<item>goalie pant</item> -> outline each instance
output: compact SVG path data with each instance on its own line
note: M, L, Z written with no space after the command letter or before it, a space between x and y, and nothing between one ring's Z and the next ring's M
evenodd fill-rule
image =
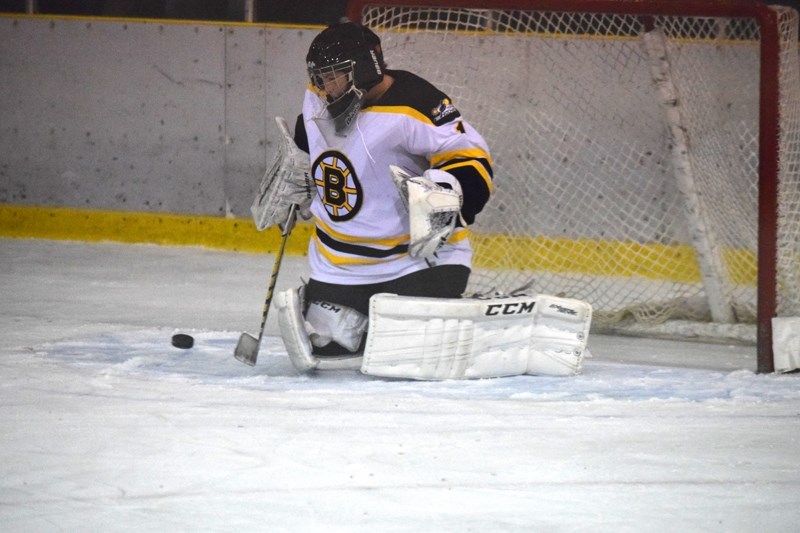
M295 288L277 294L276 302L281 336L294 367L302 372L338 369L356 369L367 375L383 377L426 380L489 378L529 374L533 375L570 376L580 372L584 357L588 356L587 344L592 312L591 306L586 302L546 295L487 298L449 299L399 296L392 294L376 294L370 300L369 321L364 356L314 357L302 314L300 298Z

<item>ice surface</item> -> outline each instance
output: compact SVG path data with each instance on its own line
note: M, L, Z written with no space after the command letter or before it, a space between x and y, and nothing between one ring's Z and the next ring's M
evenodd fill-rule
M477 381L417 382L369 378L352 371L297 375L286 357L271 316L256 368L241 364L231 356L241 330L257 331L271 265L271 257L185 248L0 239L0 329L4 339L0 348L0 531L232 531L451 532L548 531L797 531L800 517L800 376L755 374L755 348L595 336L588 342L594 357L586 362L583 374L574 378L519 377ZM277 289L297 284L306 273L303 259L287 257ZM179 331L192 334L197 341L190 351L171 347L170 336Z

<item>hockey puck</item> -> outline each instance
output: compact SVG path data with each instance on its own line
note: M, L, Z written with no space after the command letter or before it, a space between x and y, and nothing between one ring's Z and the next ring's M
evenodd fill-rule
M171 344L175 347L183 349L188 349L193 347L194 341L193 337L189 335L180 333L172 336Z

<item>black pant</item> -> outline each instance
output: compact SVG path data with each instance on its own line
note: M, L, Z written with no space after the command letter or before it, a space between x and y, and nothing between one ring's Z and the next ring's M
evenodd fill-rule
M449 298L459 298L465 291L470 273L470 269L462 265L437 265L390 281L372 284L354 285L346 285L332 284L310 279L306 287L305 298L307 302L319 300L351 307L365 315L369 314L369 300L372 295L380 293L390 293L403 296ZM323 348L314 347L314 354L321 355L345 354L347 350L335 343L331 343Z

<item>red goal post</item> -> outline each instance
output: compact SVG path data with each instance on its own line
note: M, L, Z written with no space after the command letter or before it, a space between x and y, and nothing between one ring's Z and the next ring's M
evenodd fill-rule
M586 299L595 307L599 331L636 331L644 324L661 335L658 324L676 323L678 336L688 323L712 324L711 333L689 331L690 336L730 338L752 334L758 346L758 372L773 372L772 317L800 315L800 201L800 89L796 11L749 1L670 0L350 0L346 16L371 27L381 35L388 65L420 73L449 93L468 120L485 135L495 158L497 193L473 230L477 257L472 289L508 291L530 282L534 291Z

